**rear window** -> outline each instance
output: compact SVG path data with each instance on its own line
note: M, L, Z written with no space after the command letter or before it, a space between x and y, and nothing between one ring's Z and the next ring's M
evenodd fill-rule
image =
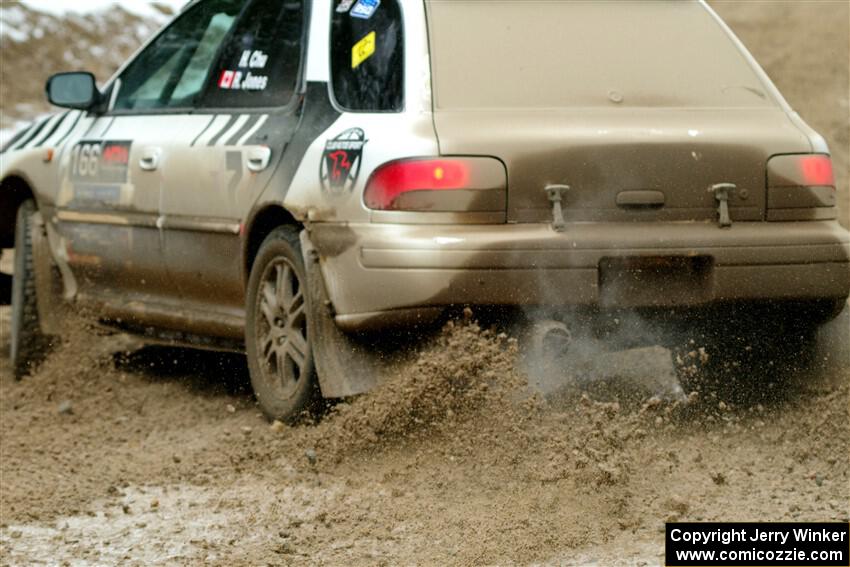
M744 57L713 17L697 2L652 1L630 2L533 0L482 2L475 0L429 0L429 27L436 106L440 108L589 107L614 106L647 107L757 107L775 104Z

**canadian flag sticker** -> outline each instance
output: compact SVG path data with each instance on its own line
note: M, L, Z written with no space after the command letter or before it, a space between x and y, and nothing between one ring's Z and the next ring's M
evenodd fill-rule
M230 88L233 81L234 75L234 71L230 70L224 70L221 75L219 82L219 88L228 89Z

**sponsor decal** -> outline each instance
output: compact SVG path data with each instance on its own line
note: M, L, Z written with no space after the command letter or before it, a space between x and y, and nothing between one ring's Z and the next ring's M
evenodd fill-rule
M380 5L380 0L357 0L357 2L349 13L352 17L364 19L370 19Z
M376 31L372 31L355 44L352 48L352 59L351 68L353 69L357 68L360 64L374 54L376 47Z
M320 178L323 189L333 194L339 194L353 190L359 174L363 147L367 141L363 129L354 127L346 130L335 137L326 141L325 148L320 163Z
M356 0L341 0L337 6L336 11L338 13L344 13L348 11L354 2Z
M105 165L112 166L127 166L129 162L129 144L123 144L110 142L104 145L102 156Z
M117 203L120 201L121 193L119 185L111 185L75 183L73 197L70 204L79 204L85 202L110 203Z

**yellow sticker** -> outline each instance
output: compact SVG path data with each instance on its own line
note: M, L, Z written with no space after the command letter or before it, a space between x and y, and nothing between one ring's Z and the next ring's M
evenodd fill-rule
M375 52L376 38L376 32L372 31L356 43L352 48L352 69L357 68L360 64L371 56Z

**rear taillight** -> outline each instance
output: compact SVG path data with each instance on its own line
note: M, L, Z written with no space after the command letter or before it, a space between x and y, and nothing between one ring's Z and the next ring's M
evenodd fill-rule
M767 212L767 219L775 221L798 220L820 220L833 219L837 217L834 175L830 156L822 154L775 155L768 161L767 170L768 193Z
M813 155L811 156L805 156L799 159L799 166L802 173L802 180L806 186L830 186L834 187L835 183L831 159L829 156L819 155Z
M831 160L829 156L820 154L805 154L803 155L782 155L771 158L768 164L768 187L774 187L793 186L798 187L821 186L829 186L834 187L834 178Z
M455 212L480 212L504 210L506 194L506 174L503 164L494 158L482 157L441 157L437 158L413 158L388 162L375 170L367 183L364 193L364 201L367 207L374 210Z

